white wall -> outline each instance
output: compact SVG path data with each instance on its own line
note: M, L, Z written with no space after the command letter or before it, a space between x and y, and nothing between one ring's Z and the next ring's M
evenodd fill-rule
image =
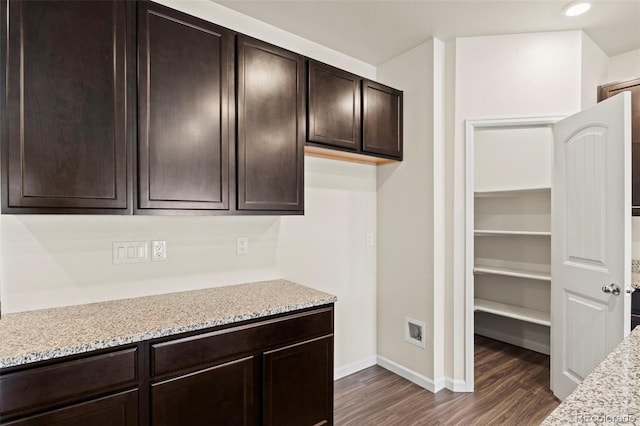
M32 309L122 298L284 277L337 295L340 299L336 306L336 369L348 368L350 364L371 360L376 354L375 321L376 272L374 248L366 247L366 230L374 231L376 219L376 167L314 159L306 159L306 215L302 217L140 217L92 216L19 216L3 215L0 219L0 277L3 314ZM372 66L207 1L166 1L161 3L331 64L371 79L376 78L376 69ZM112 266L111 245L112 241L131 241L165 239L168 245L166 262ZM235 256L235 238L240 235L249 236L250 252L247 256Z
M640 49L631 51L609 58L609 70L608 81L610 82L623 81L638 78L640 78Z
M3 215L0 224L2 251L3 313L193 289L278 277L276 255L280 217L255 218L243 217L132 217L49 215ZM134 241L156 239L167 240L167 261L136 264L112 265L112 241ZM247 235L250 240L250 254L246 256L235 256L235 239L237 235Z
M465 316L464 300L465 224L465 145L464 120L469 119L561 115L567 115L580 111L583 87L581 83L582 61L581 49L582 35L580 31L492 36L456 39L455 47L455 80L454 107L452 128L447 128L453 135L453 158L447 158L447 166L453 167L453 174L447 175L450 194L447 211L452 217L449 237L453 244L450 263L452 269L451 274L447 274L448 299L452 301L451 312L448 316L452 321L446 323L445 335L451 333L452 337L447 353L451 355L447 360L446 371L455 381L464 379L465 370L464 361L465 348L463 324Z
M305 163L305 181L306 203L304 216L286 217L281 218L278 246L278 268L284 277L334 294L339 298L336 306L335 361L338 377L351 373L359 368L375 364L376 340L376 246L367 246L367 234L371 233L376 241L376 166L355 164L338 161L307 157Z
M442 277L444 265L443 211L434 209L436 203L441 204L444 196L444 174L443 88L444 45L438 40L431 40L379 66L378 77L380 81L404 91L404 162L379 167L378 175L378 354L427 383L427 387L442 387L436 383L444 375L443 356L444 281ZM404 316L426 323L426 350L404 342Z
M581 35L581 52L582 56L581 65L581 78L582 96L581 109L585 109L597 103L597 87L608 82L609 64L609 57L593 42L589 36L582 32Z

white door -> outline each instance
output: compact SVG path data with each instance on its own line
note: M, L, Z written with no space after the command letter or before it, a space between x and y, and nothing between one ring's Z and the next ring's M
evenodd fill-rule
M562 401L583 380L630 331L630 295L625 290L630 289L631 275L631 114L630 93L626 92L554 124L554 160L552 200L553 221L552 225L551 356L551 386L555 395Z

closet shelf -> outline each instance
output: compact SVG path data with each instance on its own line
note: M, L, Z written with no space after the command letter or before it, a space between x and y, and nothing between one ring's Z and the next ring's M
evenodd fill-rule
M474 233L475 236L551 236L551 231L535 231L513 230L489 230L483 229L481 230L475 230Z
M497 315L511 318L527 322L550 327L551 326L550 317L550 313L497 302L476 298L474 301L474 311L486 312Z
M474 194L475 197L509 197L529 195L529 194L538 193L550 192L551 188L549 187L537 187L533 188L506 189L496 190L491 190L475 191Z
M481 273L499 275L538 280L545 281L551 281L551 277L550 273L503 267L491 266L475 265L473 272L477 274Z

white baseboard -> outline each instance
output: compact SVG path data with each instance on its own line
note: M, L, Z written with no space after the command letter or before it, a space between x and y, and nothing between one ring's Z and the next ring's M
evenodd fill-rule
M379 355L377 356L378 365L408 380L429 391L434 393L443 388L444 388L444 380L439 380L437 384L433 380L407 368L388 359Z
M447 377L444 378L445 382L445 387L450 390L454 392L473 392L473 389L468 389L467 385L465 381L465 380L458 379L454 379Z
M388 359L384 357L374 355L335 369L334 372L334 380L337 380L377 364L431 392L436 393L441 390L446 388L454 392L472 392L474 389L467 389L465 380L456 379L452 379L448 377L443 377L433 380Z
M550 355L550 346L544 344L519 337L503 333L490 329L479 327L475 327L474 332L476 334L504 342L547 355Z
M368 368L377 364L377 358L376 354L347 365L334 369L334 381L339 379L355 373L364 369Z

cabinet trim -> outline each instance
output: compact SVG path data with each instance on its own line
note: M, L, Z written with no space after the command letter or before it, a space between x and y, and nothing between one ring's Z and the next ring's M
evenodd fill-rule
M335 148L330 148L315 146L311 144L307 144L304 150L305 156L351 162L355 163L373 165L379 165L396 163L400 160L368 155L362 153L348 152L339 150Z

